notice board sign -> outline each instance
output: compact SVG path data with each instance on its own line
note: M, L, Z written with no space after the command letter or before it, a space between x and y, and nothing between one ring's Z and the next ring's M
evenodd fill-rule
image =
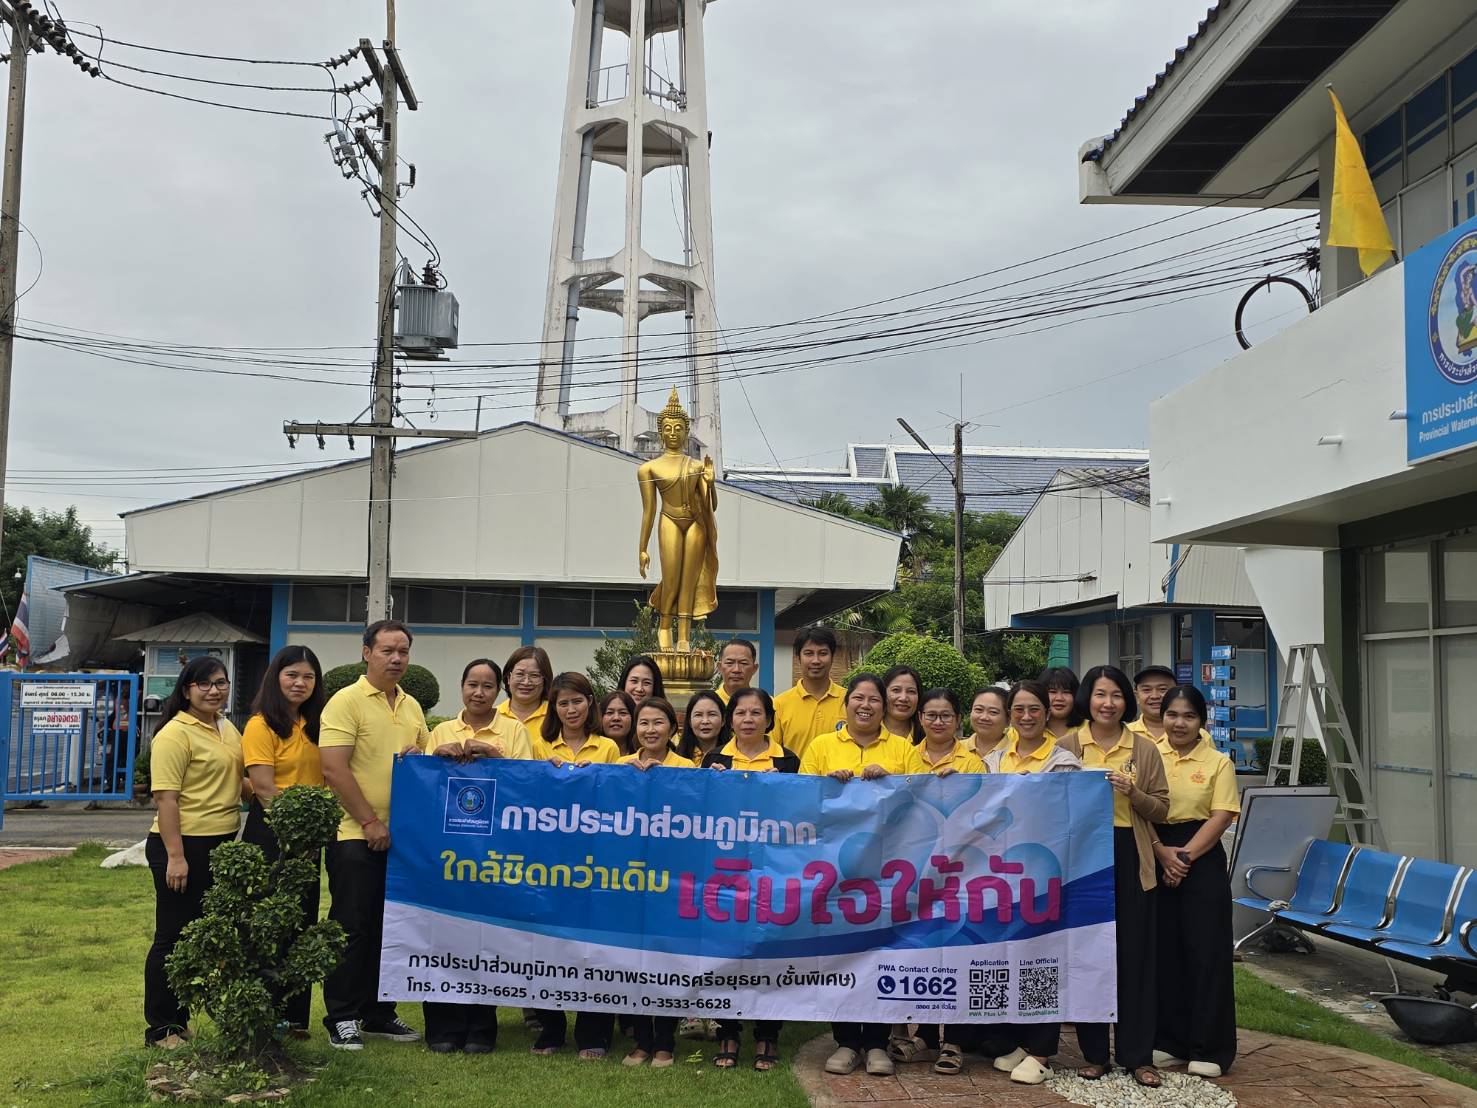
M1477 446L1477 219L1469 220L1410 254L1405 262L1406 398L1407 460L1411 465Z
M91 708L95 706L97 688L94 682L42 682L28 681L21 684L20 706L25 709L40 708Z

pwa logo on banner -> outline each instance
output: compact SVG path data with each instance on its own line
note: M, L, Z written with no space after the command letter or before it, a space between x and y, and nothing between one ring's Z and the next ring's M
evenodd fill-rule
M1409 465L1477 446L1477 220L1470 220L1408 255L1405 264L1406 335L1407 461Z
M487 835L491 833L497 782L492 779L450 777L447 782L447 794L442 831L447 834Z

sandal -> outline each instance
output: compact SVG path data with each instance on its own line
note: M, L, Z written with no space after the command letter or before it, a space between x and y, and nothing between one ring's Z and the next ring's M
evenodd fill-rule
M648 1053L638 1048L628 1053L622 1060L622 1065L626 1067L639 1067L646 1064L651 1056Z
M579 1051L578 1058L583 1061L596 1061L603 1060L607 1052L605 1048L586 1048Z
M732 1069L737 1067L740 1044L738 1040L729 1039L721 1041L719 1050L715 1055L713 1061L714 1068L725 1069ZM731 1049L727 1048L731 1045Z
M673 1053L659 1050L652 1055L650 1064L652 1069L667 1068L673 1066L675 1062L675 1058Z
M1162 1081L1159 1074L1153 1066L1140 1066L1133 1071L1133 1078L1138 1085L1148 1088L1162 1088Z
M887 1047L887 1053L896 1063L905 1064L927 1061L936 1056L936 1052L917 1035L905 1036L900 1035L890 1038Z
M1092 1081L1100 1080L1110 1072L1111 1067L1107 1065L1090 1064L1074 1072L1077 1076L1085 1080Z
M558 1048L550 1046L540 1047L536 1046L531 1049L531 1053L536 1056L545 1057L550 1057L558 1053Z
M778 1064L777 1047L777 1042L766 1040L756 1040L755 1045L755 1054L753 1069L759 1072L769 1072Z
M946 1075L957 1075L963 1071L963 1059L962 1052L959 1047L952 1044L944 1043L939 1050L939 1055L933 1066L934 1072Z

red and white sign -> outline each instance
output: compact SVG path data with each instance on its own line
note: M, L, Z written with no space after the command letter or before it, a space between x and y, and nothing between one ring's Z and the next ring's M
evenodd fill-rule
M80 731L82 726L82 710L59 710L51 709L49 710L33 710L31 717L31 726L33 731Z

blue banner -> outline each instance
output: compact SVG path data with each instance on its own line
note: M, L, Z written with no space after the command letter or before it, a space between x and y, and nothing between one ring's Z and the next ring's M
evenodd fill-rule
M1477 220L1470 220L1408 255L1405 261L1406 395L1407 462L1414 464L1477 445Z
M381 984L384 999L503 1003L534 1007L784 1019L953 1022L1112 1021L1116 1015L1114 898L1110 788L1100 774L897 776L874 782L769 774L608 766L572 767L498 759L463 765L412 755L395 766Z

